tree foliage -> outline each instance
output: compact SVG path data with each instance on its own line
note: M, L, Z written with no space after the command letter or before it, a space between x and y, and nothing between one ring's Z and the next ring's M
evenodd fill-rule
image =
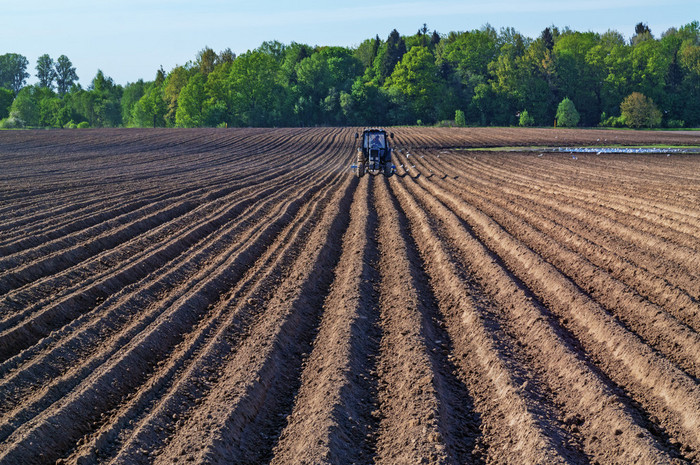
M392 74L395 66L399 63L406 51L406 45L404 40L395 28L389 35L386 44L385 52L381 58L380 66L379 69L381 78L385 79Z
M455 118L479 125L579 125L584 126L634 124L622 115L622 102L635 92L650 98L659 112L638 127L664 125L676 127L700 125L700 23L694 22L669 29L656 38L647 24L639 23L629 41L616 30L601 34L548 27L536 38L527 38L510 27L497 30L487 24L480 29L440 34L423 24L415 34L403 36L393 29L384 41L377 35L352 48L266 41L256 49L237 56L229 48L217 54L211 47L203 47L191 61L167 71L161 68L155 74L155 80L118 85L100 70L85 90L80 86L75 68L64 54L54 62L47 53L37 60L37 85L25 86L27 61L21 54L0 55L0 109L0 118L13 119L4 126L76 127L82 123L92 127L271 126L430 124Z
M5 118L9 116L9 111L14 99L14 95L12 91L4 88L0 88L0 120Z
M461 109L460 111L459 109L455 111L455 125L458 127L465 127L466 125L466 119L465 114Z
M626 125L633 128L647 127L650 128L660 125L662 118L661 113L653 102L653 100L638 92L634 92L623 100L620 106L621 115Z
M76 68L72 66L72 62L65 55L61 55L57 60L55 64L56 80L57 90L59 95L65 95L71 88L78 79L78 75L76 73Z
M519 126L524 127L528 127L533 126L535 125L535 121L533 117L529 114L527 110L523 110L520 114L519 119Z
M556 115L557 125L561 127L573 127L577 126L580 120L580 116L573 102L567 97L562 100L558 105Z
M40 87L52 89L53 87L53 83L56 78L56 72L54 68L54 62L47 53L38 58L36 68L37 72L36 76L39 82L38 83Z
M22 55L14 53L8 53L0 56L0 87L12 90L16 96L22 87L23 87L29 75L26 71L29 61Z

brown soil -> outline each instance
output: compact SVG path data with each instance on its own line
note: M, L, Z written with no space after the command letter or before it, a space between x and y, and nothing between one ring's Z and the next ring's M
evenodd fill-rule
M306 129L0 131L0 464L89 463L457 464L468 463L700 463L700 154L584 154L466 151L457 149L506 146L700 145L700 132L515 129L395 129L395 177L352 175L354 129Z

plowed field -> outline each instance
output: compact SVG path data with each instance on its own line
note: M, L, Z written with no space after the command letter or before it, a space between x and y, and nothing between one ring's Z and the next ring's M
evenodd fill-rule
M664 154L610 155L460 150L466 147L534 145L678 144L700 145L700 133L493 129L395 129L395 177L352 176L354 129L0 131L0 464L87 463L407 464L430 463L700 463L700 155Z

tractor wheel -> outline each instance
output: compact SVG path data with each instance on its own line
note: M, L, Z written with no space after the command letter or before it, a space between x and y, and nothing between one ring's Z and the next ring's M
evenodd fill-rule
M362 162L361 162L357 164L357 166L356 173L357 177L362 177L365 173L365 164Z
M386 162L384 166L384 174L386 177L390 177L391 176L393 172L392 165L390 162Z

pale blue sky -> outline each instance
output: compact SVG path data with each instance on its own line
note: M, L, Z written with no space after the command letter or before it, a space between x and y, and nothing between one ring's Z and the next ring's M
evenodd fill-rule
M424 24L440 33L477 29L488 23L498 30L503 27L512 27L526 36L535 38L547 26L569 27L574 30L601 32L613 29L630 38L638 21L647 23L656 37L671 27L679 27L700 18L700 2L696 0L505 0L498 1L454 0L354 0L350 2L259 0L240 1L208 0L124 0L107 2L91 0L32 0L26 1L0 2L3 26L0 30L0 54L12 52L26 56L29 61L30 82L34 82L36 59L45 52L55 59L63 53L70 58L84 87L89 84L99 68L118 83L134 82L140 78L151 81L160 65L167 71L194 58L197 52L207 45L218 52L228 47L238 54L257 47L265 40L294 41L311 45L331 45L354 46L377 34L384 40L394 27L403 35L413 34Z

